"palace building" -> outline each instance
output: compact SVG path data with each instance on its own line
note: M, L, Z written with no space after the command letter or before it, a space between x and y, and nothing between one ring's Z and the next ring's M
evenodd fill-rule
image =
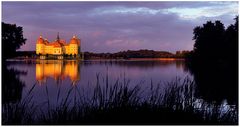
M80 51L81 46L81 42L79 38L76 37L78 36L73 36L69 43L66 43L66 41L61 39L60 38L58 33L56 40L52 42L48 42L48 40L43 38L40 34L40 36L37 40L36 45L36 54L40 56L40 59L45 59L50 56L54 57L58 59L63 59L64 56L69 56L76 57L74 58L80 57L81 49Z

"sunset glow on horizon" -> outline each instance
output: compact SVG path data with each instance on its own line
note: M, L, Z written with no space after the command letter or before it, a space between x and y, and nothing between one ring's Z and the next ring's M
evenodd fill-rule
M193 28L201 25L210 20L212 21L219 20L225 25L225 29L230 24L234 23L234 19L238 14L238 2L205 2L167 2L165 1L149 2L85 2L81 1L69 2L10 2L2 1L2 22L14 24L18 26L22 26L24 37L27 38L26 44L22 46L20 50L25 51L35 51L36 47L36 41L41 34L50 41L55 41L58 31L61 38L68 42L75 33L81 40L82 51L98 52L116 52L126 50L136 50L143 49L167 51L173 52L180 50L192 50L194 42L192 39L193 35Z

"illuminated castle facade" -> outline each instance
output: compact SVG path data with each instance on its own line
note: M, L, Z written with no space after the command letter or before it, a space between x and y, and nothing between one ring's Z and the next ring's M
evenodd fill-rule
M48 42L48 40L43 38L40 34L40 36L37 40L36 45L36 54L40 56L40 59L45 59L49 56L55 57L55 58L59 59L63 59L63 57L67 55L69 56L80 57L81 50L81 43L80 39L79 39L75 36L73 36L69 43L66 43L66 41L60 39L59 35L58 33L57 38L54 42Z

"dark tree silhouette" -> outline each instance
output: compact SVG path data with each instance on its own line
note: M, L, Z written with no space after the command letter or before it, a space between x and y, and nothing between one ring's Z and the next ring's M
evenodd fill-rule
M3 56L2 54L3 59L5 59L13 57L15 54L17 49L19 49L21 45L25 44L26 39L23 36L23 28L19 26L16 26L16 24L9 24L2 22L2 50Z
M195 40L194 49L194 53L198 59L206 59L204 58L218 59L222 57L222 56L221 52L224 51L224 31L225 33L224 25L219 21L215 21L215 23L213 23L210 21L208 21L208 22L201 27L201 26L194 28L194 35L193 40Z
M226 57L229 61L230 62L237 63L238 57L238 17L235 18L235 22L234 26L232 23L226 30L225 37L225 43L226 41L227 45L225 45L225 47L227 50L227 52L225 52L225 59Z
M193 31L194 36L192 40L195 40L194 49L190 56L187 63L189 64L189 69L192 73L196 82L198 89L197 96L211 101L216 100L220 102L224 99L231 101L237 105L238 98L237 100L238 90L238 48L238 17L235 18L235 23L229 26L225 29L223 24L219 21L214 22L209 21L201 26L195 27Z
M7 24L3 22L2 23L2 60L3 58L2 65L2 74L3 72L2 79L3 79L2 86L2 95L3 103L6 103L20 101L22 96L22 91L24 84L25 83L20 80L19 76L21 73L20 71L13 69L9 69L7 68L7 64L5 60L8 58L14 57L16 54L16 50L20 48L21 45L25 44L26 39L23 37L23 33L22 28L23 27L17 26L14 24Z

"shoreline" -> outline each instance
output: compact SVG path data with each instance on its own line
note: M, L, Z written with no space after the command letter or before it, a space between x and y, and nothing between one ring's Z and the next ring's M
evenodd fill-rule
M120 59L109 59L101 58L98 58L94 59L83 59L85 60L79 59L44 59L45 60L73 60L88 61L172 61L181 60L185 60L185 58L136 58ZM34 61L43 60L43 59L33 58L12 58L10 59L5 60L8 61Z

